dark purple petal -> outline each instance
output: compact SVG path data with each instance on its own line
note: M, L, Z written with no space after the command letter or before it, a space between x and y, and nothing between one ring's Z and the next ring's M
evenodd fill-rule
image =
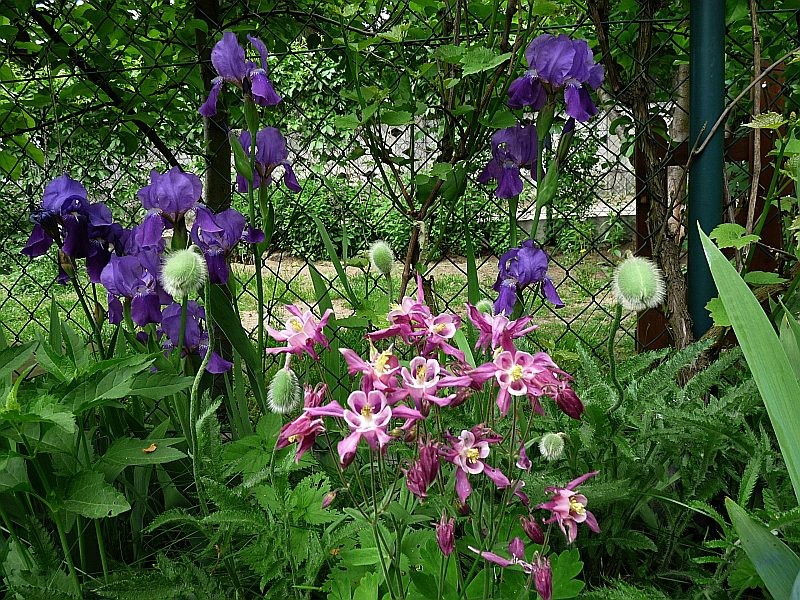
M531 71L513 81L510 85L508 91L508 98L507 105L513 109L519 109L529 105L535 111L539 110L543 107L547 100L547 93L540 81Z
M245 60L245 51L239 44L235 34L232 32L225 32L222 39L216 43L211 53L211 61L218 74L225 80L233 82L241 83L247 75L247 66Z
M73 211L82 207L88 206L87 193L84 187L77 181L71 179L68 175L64 174L50 182L46 187L43 195L42 206L44 211L53 213L62 214Z
M265 44L260 39L255 37L248 34L247 37L248 41L254 46L260 55L261 67L265 72L268 70L267 60L268 58L268 51Z
M202 332L201 327L201 321L205 316L204 309L195 301L189 301L187 304L187 315L184 333L184 349L191 353L196 351L200 345ZM168 305L162 312L161 323L161 328L174 347L178 345L180 337L180 329L182 306L179 302Z
M257 148L256 161L268 168L273 168L284 163L288 157L288 152L285 139L278 129L273 127L268 127L257 132L256 136Z
M123 307L118 297L109 293L108 296L108 319L110 324L116 325L121 323L123 315Z
M588 79L586 82L591 88L595 90L599 88L603 81L604 77L604 67L600 64L595 64L590 68L589 73Z
M212 86L207 99L200 107L198 111L202 116L207 118L215 116L217 113L217 103L220 92L224 83L224 79L221 77L216 77L212 82Z
M594 64L593 55L586 41L582 39L571 40L575 54L574 58L568 77L576 80L580 82L585 82L588 80L591 68Z
M549 277L545 277L542 283L542 290L546 299L557 308L561 308L565 306L564 302L560 298L552 281Z
M519 195L523 189L523 185L518 166L514 165L513 166L505 167L500 171L500 175L498 179L498 186L495 192L495 197L504 199L513 198Z
M67 216L64 220L64 240L62 250L67 256L77 259L87 257L89 246L88 223L86 217L82 216Z
M59 263L58 268L58 274L56 280L58 284L65 285L70 279L69 274L64 270L63 266Z
M511 315L517 300L517 289L515 281L510 279L502 282L499 287L499 295L497 299L494 303L494 310L495 314L502 314Z
M568 386L556 394L555 399L556 403L560 410L575 420L580 418L584 410L584 406L572 388Z
M540 47L551 42L555 37L550 34L541 34L529 43L525 51L525 55L529 68L535 68L535 59Z
M250 73L251 85L251 91L256 104L263 106L274 106L280 103L282 99L277 93L263 69L256 69Z
M202 183L197 175L182 172L179 167L175 166L166 173L161 174L154 170L151 171L151 184L139 190L138 196L144 208L148 210L156 210L161 212L167 217L169 222L174 224L179 217L195 207L202 194Z
M248 226L247 225L241 239L246 243L257 244L262 243L265 239L265 235L263 231L259 229Z
M541 281L545 277L548 266L548 258L546 253L542 250L535 247L533 240L527 240L520 246L519 251L513 259L509 261L507 266L509 274L516 279L520 286L525 287L535 282Z
M227 372L233 367L233 363L222 358L216 351L212 351L212 353L206 368L209 373L215 374L219 374Z
M54 241L45 231L44 227L37 223L34 227L25 247L20 251L31 258L45 255Z
M150 323L156 323L160 322L161 318L160 302L157 294L151 293L150 294L138 295L133 298L131 306L131 317L134 323L142 327Z
M502 165L498 159L492 158L478 176L478 183L486 184L493 180L498 180L500 177L503 169Z
M293 192L298 193L302 191L302 189L291 166L288 162L284 162L283 164L285 171L283 181L287 188Z
M591 98L587 89L582 85L570 85L565 87L564 94L566 108L565 113L579 122L585 122L592 116L599 112Z
M576 52L571 38L563 33L555 38L551 37L539 45L533 54L533 63L532 67L536 69L539 77L555 88L562 87L573 65Z
M229 272L226 260L224 255L219 253L211 254L207 253L205 256L209 274L209 281L213 284L224 285L228 283Z
M86 268L89 278L92 283L101 283L100 278L102 271L109 261L111 254L104 243L93 242L90 246L86 259Z

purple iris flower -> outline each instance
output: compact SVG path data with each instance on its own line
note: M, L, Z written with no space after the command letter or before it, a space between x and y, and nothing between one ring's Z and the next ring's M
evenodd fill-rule
M227 284L229 273L226 259L239 241L256 244L264 241L265 237L262 231L248 226L243 215L234 209L228 209L215 215L209 210L203 206L196 208L196 217L191 233L192 240L200 247L204 254L208 268L210 282L216 284Z
M120 256L112 256L100 275L100 280L109 293L109 322L120 323L122 316L122 306L119 298L131 299L131 317L134 323L142 327L150 323L157 323L161 321L161 305L173 301L160 286L158 277L160 269L160 256L152 251L143 251L136 255Z
M55 241L59 245L64 255L73 259L87 258L87 271L92 282L99 283L100 273L107 263L111 253L109 247L118 245L123 231L121 226L113 222L113 217L107 206L101 203L89 204L85 187L65 174L50 182L45 188L41 208L32 215L35 226L22 253L33 258L44 255ZM58 281L64 284L68 279L67 273L60 266Z
M551 279L547 277L548 257L545 251L534 246L533 240L526 240L520 247L511 249L500 257L499 264L499 271L497 280L492 289L500 293L494 305L495 314L512 314L517 298L518 291L532 284L541 283L545 298L551 303L560 308L564 305L555 288Z
M254 62L246 60L244 48L239 44L236 35L232 32L225 32L222 39L216 43L211 53L211 61L218 75L212 82L212 88L208 98L199 110L200 114L205 117L210 117L215 115L217 111L216 105L219 94L226 81L243 90L245 94L251 94L255 102L262 106L272 106L281 102L281 97L277 94L267 76L267 59L268 53L266 47L262 41L248 34L247 38L260 54L260 66Z
M279 166L283 168L283 181L287 188L294 192L300 192L301 188L289 161L286 141L278 129L273 127L268 127L256 132L256 171L254 175L254 187L259 188L262 176L268 185L272 182L272 173ZM240 141L245 153L249 158L252 142L250 132L244 129L240 136ZM242 175L236 175L239 192L246 192L248 188L248 182Z
M151 171L151 184L139 190L138 196L143 206L148 212L147 219L159 214L164 222L164 228L172 228L180 223L186 213L196 207L202 193L202 185L200 179L194 174L182 172L179 167L175 166L163 175L154 170Z
M604 73L602 65L595 63L591 50L585 40L574 40L564 34L557 36L543 34L534 39L528 46L525 53L529 68L523 76L513 81L508 90L508 106L515 109L530 106L535 110L540 110L545 104L550 93L563 88L567 115L580 122L584 122L597 113L597 109L589 93L589 89L596 90L602 84Z
M206 314L204 308L195 301L189 301L187 305L187 315L184 332L184 346L183 351L186 355L197 354L204 358L208 350L208 335L205 329ZM165 349L170 350L179 344L182 305L178 303L172 303L163 310L161 322L161 329L167 337L163 345ZM216 374L227 372L232 367L232 363L224 359L213 350L207 368L208 372Z
M523 184L520 174L521 167L529 167L535 180L536 176L536 163L538 147L537 131L535 125L523 125L519 123L513 127L499 130L492 136L491 144L492 148L492 158L478 177L479 182L485 184L492 180L496 180L498 185L494 195L499 198L511 198L517 196L522 192Z

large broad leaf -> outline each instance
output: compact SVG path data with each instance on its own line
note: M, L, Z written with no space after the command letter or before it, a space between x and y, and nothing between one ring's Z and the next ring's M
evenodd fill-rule
M165 398L190 387L194 381L194 377L186 377L168 373L140 373L134 380L131 387L130 394L155 400L159 400Z
M765 405L782 452L794 489L796 497L800 503L800 404L800 386L773 326L747 285L721 252L701 230L700 235L706 256L721 299Z
M4 379L9 386L10 384L9 377L18 369L23 366L32 355L35 350L36 342L31 342L21 346L13 346L0 351L0 384Z
M733 524L741 540L742 546L754 565L762 580L775 600L786 600L793 599L792 589L800 571L800 559L793 551L774 535L763 525L753 520L748 513L729 498L725 498L726 508Z
M105 481L104 477L101 473L92 471L85 471L71 480L68 490L62 505L65 510L92 519L112 517L130 510L130 505L122 494Z
M210 313L213 320L231 343L233 347L244 361L253 392L262 411L267 412L266 397L264 386L264 376L261 366L261 361L251 341L244 330L239 319L233 309L229 298L220 286L212 285L210 290L211 302L206 308Z
M122 367L113 368L107 372L102 372L94 375L71 391L69 395L73 403L73 410L76 415L86 411L125 397L130 394L133 387L134 378L152 364L153 359L147 359L143 361L137 360L133 365Z
M0 493L6 492L30 491L30 484L28 479L26 463L24 458L14 453L4 453L0 455Z
M172 446L182 441L182 439L149 439L143 440L128 438L116 440L97 463L95 467L110 481L117 477L126 467L131 466L153 465L166 463L185 458L186 454Z

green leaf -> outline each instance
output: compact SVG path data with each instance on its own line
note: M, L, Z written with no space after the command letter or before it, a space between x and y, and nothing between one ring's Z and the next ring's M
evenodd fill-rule
M382 111L380 114L380 118L382 123L389 126L400 126L409 124L413 122L413 113L406 111Z
M724 327L732 326L725 309L724 305L719 297L717 297L710 300L705 306L706 310L708 310L713 320L715 326Z
M800 324L789 311L785 310L780 330L780 338L781 344L794 371L799 382L800 380Z
M353 130L357 128L361 125L361 122L357 116L353 114L338 116L334 118L334 124L336 128L346 130Z
M734 268L704 233L699 230L706 257L723 303L767 410L794 488L796 498L800 501L800 411L796 400L800 397L800 386L773 327L758 301Z
M783 283L787 281L787 279L781 277L777 274L772 272L756 271L749 271L744 276L744 281L751 285L771 285Z
M558 14L562 10L559 5L548 0L535 0L531 14L534 16L552 16Z
M376 573L367 573L361 580L358 586L354 591L353 596L353 600L374 600L378 598L378 588L380 580L380 576Z
M727 248L731 247L739 249L753 242L758 241L759 237L755 235L745 235L746 229L741 225L734 223L725 223L718 226L711 232L710 237L716 241L719 248Z
M740 537L743 548L753 563L759 575L769 591L776 600L788 600L795 597L791 594L795 581L800 573L800 558L785 544L770 532L768 528L752 519L747 513L730 498L726 498L725 502L727 510L736 531Z
M232 136L230 144L234 158L234 163L237 173L245 179L252 185L253 180L253 172L250 159L247 155L238 137Z
M185 458L186 454L172 446L181 442L182 438L164 439L148 439L142 440L130 438L123 438L115 441L108 449L95 466L105 477L109 481L114 480L127 466L138 466L162 464Z
M218 326L244 361L250 383L257 402L263 412L267 413L266 395L264 387L264 375L261 366L260 358L254 348L252 343L244 330L231 305L229 297L220 286L212 285L210 290L211 302L206 308L212 319Z
M511 111L505 110L495 112L490 119L481 121L487 126L496 129L500 129L512 127L517 123L517 118Z
M71 480L68 490L63 503L63 508L68 511L92 519L96 519L115 516L131 509L131 507L123 495L108 483L106 483L102 474L94 471L84 471Z
M767 113L762 113L755 116L750 123L743 124L743 126L755 129L779 129L788 122L788 119L775 112L765 112Z
M459 63L466 51L465 47L453 45L442 45L437 48L435 52L435 56L446 63L455 64Z
M315 215L311 215L314 221L330 259L337 273L338 277L344 288L346 296L353 308L358 308L361 303L353 292L349 284L345 270L341 262L334 246L322 221Z
M161 372L161 373L152 374L148 372L137 375L131 384L130 395L133 395L155 400L159 400L167 397L189 388L194 381L194 377L186 377L175 374Z
M566 550L560 554L551 556L550 560L552 572L553 600L572 598L577 597L585 585L582 581L575 579L580 573L583 567L583 563L580 559L580 555L578 549Z
M24 458L18 455L10 453L0 454L0 493L5 492L12 492L27 491L31 489L30 484L28 479L26 463ZM0 499L0 503L7 500Z
M482 72L493 69L500 65L511 57L511 53L505 53L497 56L491 49L481 46L477 46L468 50L460 60L463 67L462 74L465 76Z
M0 382L7 379L10 384L9 379L15 371L24 365L33 354L36 349L36 342L30 342L21 346L11 346L0 351Z

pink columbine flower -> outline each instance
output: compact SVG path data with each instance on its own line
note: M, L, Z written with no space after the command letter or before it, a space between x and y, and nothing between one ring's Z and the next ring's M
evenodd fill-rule
M311 416L331 416L343 418L350 428L351 434L338 443L337 449L343 466L349 465L354 458L359 441L363 438L373 450L382 450L391 439L387 431L392 417L401 418L407 420L403 428L410 427L415 421L424 418L418 411L402 405L392 408L387 402L385 394L379 390L373 390L368 393L358 390L349 395L347 402L349 409L344 409L336 401L305 411Z
M522 317L514 322L503 314L494 316L482 313L474 306L467 303L468 316L480 333L475 348L487 350L490 346L493 351L499 347L511 352L515 351L513 340L529 333L537 328L537 326L526 327L531 320L531 317Z
M318 343L329 350L328 339L322 333L332 312L331 308L327 309L318 323L311 311L302 311L295 305L290 305L286 308L291 314L286 320L284 329L279 331L267 326L267 330L270 336L277 341L287 343L285 347L268 348L265 352L274 354L286 352L286 353L300 355L306 352L315 360L319 358L314 349L314 344Z
M414 337L418 334L419 330L424 328L426 320L431 319L431 312L424 302L424 294L421 277L417 273L417 298L403 297L399 305L394 305L387 315L390 327L367 334L368 339L377 340L399 336L408 344L414 343Z
M348 365L348 371L350 375L362 374L362 390L367 391L374 389L386 391L397 387L397 381L396 374L400 367L398 359L394 356L392 345L387 350L380 352L370 344L370 362L366 362L353 350L344 348L340 350Z
M459 500L464 504L471 493L472 489L467 476L484 473L493 481L498 488L504 488L510 485L510 481L501 471L490 466L483 460L489 456L489 445L501 441L502 437L479 425L470 430L463 430L458 438L449 433L445 434L451 446L442 450L443 457L456 466L456 483L455 488Z
M449 314L441 314L435 317L429 317L424 320L424 330L422 333L424 341L424 346L421 353L425 356L429 356L437 351L441 351L446 354L455 358L461 362L465 362L465 356L462 351L452 346L448 341L453 338L460 324L460 316Z
M541 504L536 507L551 511L551 517L544 521L547 525L556 521L567 539L567 543L571 544L577 536L577 524L585 522L588 527L597 534L600 530L594 514L586 510L587 500L585 496L576 492L575 488L590 478L596 475L599 471L594 471L585 474L568 483L565 488L551 487L546 488L547 492L553 493L552 499L545 503Z
M281 449L292 443L297 443L297 448L294 461L298 463L303 454L311 449L317 436L325 430L322 419L310 416L305 410L298 418L282 427L280 431L276 445L276 449ZM312 409L321 406L327 388L325 384L321 383L314 388L305 385L304 404L304 409Z
M436 535L437 543L443 555L447 557L453 553L455 546L454 527L455 529L455 518L446 519L446 513L443 512L440 521L436 527Z
M449 406L455 397L455 393L442 398L436 395L439 389L447 387L465 387L471 383L471 378L467 376L455 376L447 375L437 360L432 358L427 359L419 356L411 360L408 368L401 367L402 390L398 390L398 397L412 397L417 409L424 413L427 409L426 403L431 403L440 406Z
M419 451L419 457L410 467L406 472L406 484L409 490L416 496L421 499L427 498L427 491L436 479L440 469L438 444L429 439L423 444L420 440Z
M533 559L530 563L525 560L524 551L524 545L519 538L515 538L509 545L510 560L492 552L481 551L471 546L468 548L486 560L502 567L519 566L526 574L533 575L535 588L543 600L552 600L552 573L549 561L546 557L540 556L538 552L534 552Z
M538 353L534 356L526 352L518 352L502 351L495 358L493 362L484 364L472 371L472 376L475 381L484 382L494 377L500 386L496 402L503 417L507 414L510 408L512 396L529 396L535 411L541 414L543 411L538 401L538 397L542 394L542 390L536 381L536 376L547 367L539 355L548 356L544 353Z
M528 517L520 516L520 523L523 530L530 540L537 544L542 545L544 542L544 534L540 526L532 515L526 516Z

